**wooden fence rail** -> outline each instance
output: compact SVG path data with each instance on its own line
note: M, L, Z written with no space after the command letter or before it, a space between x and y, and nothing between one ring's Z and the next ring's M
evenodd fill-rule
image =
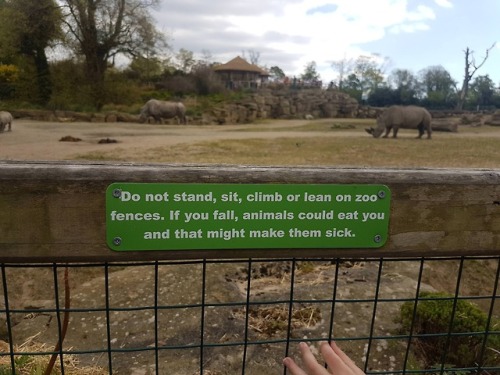
M213 165L209 166L191 165L145 165L108 163L18 162L0 161L0 262L63 262L191 259L322 257L388 257L467 255L500 255L500 169L489 170L453 169L405 169L310 167L268 167ZM384 184L392 191L388 239L384 247L373 249L252 249L143 251L115 252L106 245L105 191L114 182L170 183L309 184Z

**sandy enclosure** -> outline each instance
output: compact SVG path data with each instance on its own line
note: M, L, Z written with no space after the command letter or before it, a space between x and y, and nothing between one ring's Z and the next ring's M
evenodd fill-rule
M294 136L293 127L300 127L308 122L301 120L292 120L276 121L263 124L228 125L221 126L217 125L151 125L128 123L88 123L84 122L66 123L60 123L44 122L20 119L14 122L12 132L5 132L0 134L0 160L70 160L79 155L97 151L109 151L115 149L125 149L132 154L136 150L141 150L169 145L187 144L220 139L268 138L273 137ZM61 138L67 136L82 139L78 142L60 142ZM297 131L296 136L300 137L317 136L316 132L311 133ZM118 143L99 144L100 139L114 139ZM291 128L292 131L283 132L282 128ZM340 136L338 131L335 136Z

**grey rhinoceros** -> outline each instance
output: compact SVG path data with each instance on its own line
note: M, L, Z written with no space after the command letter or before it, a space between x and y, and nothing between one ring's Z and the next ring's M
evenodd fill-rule
M0 111L0 132L3 132L8 124L8 131L9 131L13 130L11 129L12 125L13 117L10 112L4 111Z
M417 106L402 106L394 105L386 109L377 119L377 127L364 129L370 134L377 138L385 131L384 138L387 138L392 128L393 131L393 137L396 138L399 128L410 129L418 129L419 133L418 138L421 138L425 131L427 132L427 138L431 139L432 129L431 122L432 118L429 112L425 108Z
M172 118L177 117L179 122L186 125L186 109L183 103L180 102L164 101L152 99L145 103L145 104L141 109L139 118L141 123L147 121L149 117L153 117L156 122L162 122L162 119L168 119Z

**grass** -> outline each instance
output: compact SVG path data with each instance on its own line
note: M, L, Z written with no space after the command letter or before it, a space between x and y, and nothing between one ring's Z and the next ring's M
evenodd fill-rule
M220 140L192 142L152 148L136 146L131 142L128 146L106 151L100 151L78 155L75 159L86 160L167 163L237 164L258 165L309 165L368 167L427 168L497 168L500 164L500 154L498 150L500 139L500 127L484 126L474 127L461 125L458 133L434 132L432 140L422 139L415 139L417 132L413 130L400 130L398 139L386 138L375 139L367 134L364 129L375 124L374 119L321 119L315 120L268 121L248 126L217 127L214 132L241 134L241 138ZM174 136L161 132L162 136ZM199 126L200 130L207 129L211 129Z
M390 139L379 139L367 138L357 129L352 129L350 137L330 137L312 136L304 137L254 138L238 140L220 140L138 150L133 157L122 157L125 153L118 149L108 152L94 152L90 154L80 155L77 159L94 160L116 160L142 162L223 164L278 165L315 165L338 166L421 168L427 167L440 168L497 168L500 164L499 139L488 137L464 137L446 133L435 135L433 140L418 140L410 138Z
M14 346L14 351L18 353L28 353L30 354L17 354L14 359L16 370L16 374L23 375L38 375L44 374L51 356L50 354L45 355L41 354L35 356L30 353L36 353L50 352L54 348L49 348L44 344L35 342L35 340L40 334L29 338L24 344ZM71 375L101 375L108 374L108 370L97 366L84 366L80 364L76 356L67 353L64 357L64 373ZM2 356L0 359L0 375L13 374L10 361L10 356ZM50 373L55 374L62 374L59 358L55 364L55 369ZM4 347L2 351L8 351L8 347ZM8 346L5 342L4 346Z

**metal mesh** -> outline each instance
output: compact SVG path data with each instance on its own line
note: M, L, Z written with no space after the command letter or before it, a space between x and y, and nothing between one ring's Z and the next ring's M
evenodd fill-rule
M266 259L175 261L75 264L2 264L3 305L0 310L3 346L0 356L0 373L18 373L25 362L54 355L59 373L86 373L141 374L287 374L280 361L287 355L298 359L297 344L302 341L315 345L322 341L335 340L366 373L500 373L500 318L499 290L500 256L492 257L469 257L390 259ZM432 313L439 314L449 308L448 318L443 314L444 328L424 326L421 309L429 301L437 304ZM464 326L462 306L478 306L470 312L479 319L475 326ZM473 352L472 360L467 364L453 364L457 355L463 358Z

